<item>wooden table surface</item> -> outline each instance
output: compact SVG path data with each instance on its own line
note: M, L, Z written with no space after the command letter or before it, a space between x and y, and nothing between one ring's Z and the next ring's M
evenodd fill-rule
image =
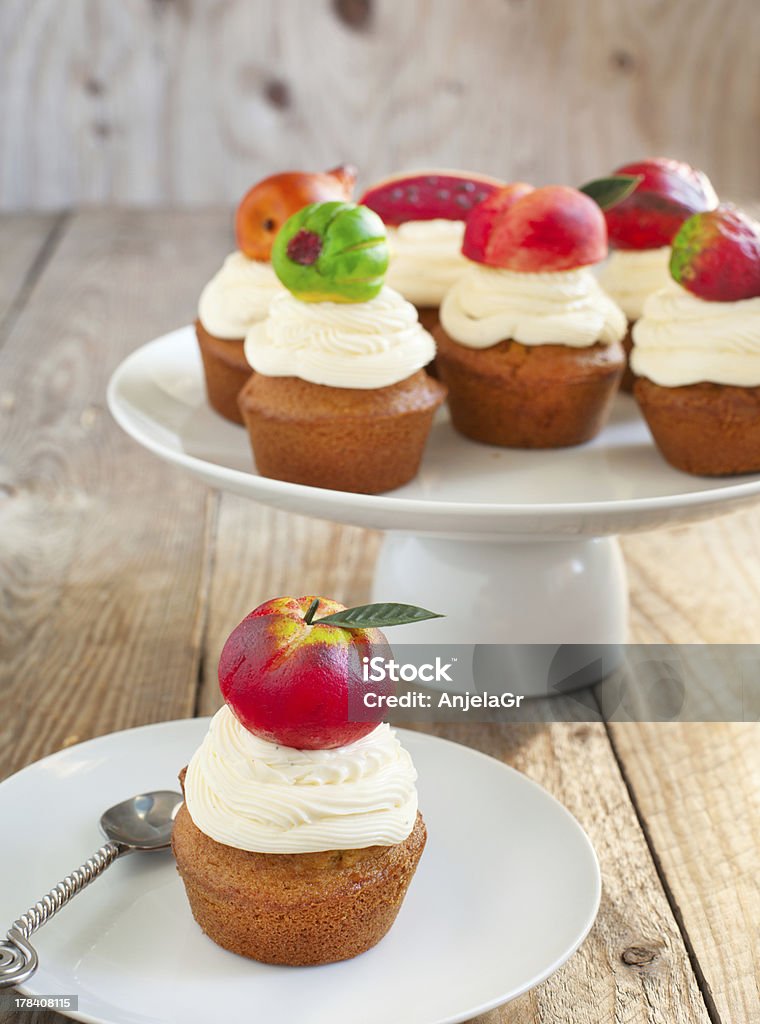
M105 408L105 383L118 362L141 343L192 318L199 290L231 247L230 214L219 210L151 212L94 209L59 215L10 215L0 219L0 694L0 778L61 747L124 727L209 713L219 705L214 668L225 635L249 609L270 596L294 592L323 593L353 604L366 600L379 537L372 532L280 513L205 487L142 450L117 429ZM605 885L599 919L578 955L536 990L478 1019L478 1024L608 1024L749 1024L760 1020L760 891L760 732L757 724L561 724L549 722L519 726L457 725L436 730L508 762L556 794L587 830L599 854ZM631 587L631 639L640 642L753 642L760 623L760 512L752 509L704 524L631 536L623 541Z

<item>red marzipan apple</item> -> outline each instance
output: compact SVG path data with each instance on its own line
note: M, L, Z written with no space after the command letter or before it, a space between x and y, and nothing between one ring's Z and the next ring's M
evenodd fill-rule
M467 218L461 254L476 262L488 263L487 248L495 222L515 201L534 190L533 186L518 181L501 188L475 207Z
M607 255L607 235L604 217L597 203L584 193L567 186L550 186L534 189L521 183L510 187L521 194L507 194L502 209L483 217L482 230L477 238L477 220L473 232L478 240L471 251L483 251L483 258L477 261L491 266L527 273L568 270L597 263ZM477 217L477 207L471 216Z
M642 175L642 179L629 197L605 211L610 245L617 248L638 250L664 247L669 245L683 222L694 213L715 209L718 199L712 184L704 173L683 162L668 158L653 158L627 164L617 169L614 174Z
M240 202L236 215L235 228L238 247L248 258L263 261L269 260L274 239L281 226L292 215L307 205L317 202L350 200L356 179L356 169L349 165L342 165L324 173L286 172L268 177L251 188Z
M238 721L253 734L271 742L300 749L328 749L351 743L372 731L383 716L383 709L362 711L362 717L377 716L368 721L349 721L349 695L352 707L360 707L362 692L392 693L393 683L367 685L362 679L363 657L391 656L387 640L379 629L350 630L328 624L306 623L305 616L315 598L282 597L265 602L249 614L231 633L221 653L218 675L222 695ZM315 619L344 610L344 605L320 597Z

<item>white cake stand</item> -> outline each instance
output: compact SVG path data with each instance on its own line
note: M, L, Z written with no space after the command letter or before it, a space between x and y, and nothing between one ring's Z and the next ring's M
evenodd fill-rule
M759 498L760 476L718 479L692 477L670 468L659 455L632 399L620 395L610 423L595 441L577 448L551 451L516 451L480 445L459 437L441 411L430 438L419 477L405 487L381 496L358 495L286 483L261 477L254 468L246 431L218 417L206 404L200 359L191 326L163 336L137 350L117 368L108 387L108 403L114 418L130 436L160 457L181 466L209 484L288 511L386 531L373 585L373 600L407 601L444 613L446 618L403 627L405 643L621 644L627 640L627 592L625 568L616 534L712 517Z

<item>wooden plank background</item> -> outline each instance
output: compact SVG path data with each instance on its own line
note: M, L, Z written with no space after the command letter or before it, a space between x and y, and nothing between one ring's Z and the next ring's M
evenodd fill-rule
M178 204L234 201L260 175L290 166L318 169L348 158L360 166L364 182L403 166L470 166L508 178L579 183L633 157L665 152L704 167L724 194L744 196L760 193L760 4L752 0L316 0L38 0L4 0L0 7L0 208L63 208L83 203Z

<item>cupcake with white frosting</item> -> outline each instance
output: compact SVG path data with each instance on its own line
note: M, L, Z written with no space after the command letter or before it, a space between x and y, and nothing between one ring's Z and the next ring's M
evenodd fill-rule
M194 916L205 932L218 944L238 954L271 963L298 965L330 962L355 956L379 941L393 923L424 848L427 833L417 806L416 770L391 727L383 723L362 739L335 749L301 750L266 741L248 732L225 705L213 719L206 737L181 776L186 801L174 821L173 850Z
M623 310L628 320L628 330L622 344L629 359L632 346L632 329L641 316L648 297L668 284L671 241L683 222L693 213L714 208L718 201L712 185L706 175L685 163L667 158L654 158L626 164L612 173L616 175L635 175L640 179L635 189L629 197L605 211L611 255L599 274L604 288ZM631 368L627 366L621 382L621 391L632 392L634 378Z
M390 259L386 283L414 305L424 327L431 332L437 324L440 304L445 294L467 268L467 263L461 252L466 220L470 212L505 184L491 177L459 170L431 170L396 174L370 187L359 201L377 212L386 224Z
M209 404L222 416L234 422L243 423L236 397L252 373L243 352L244 339L249 329L266 317L272 296L282 289L270 263L271 247L277 231L287 217L309 203L319 200L349 198L354 184L355 172L354 168L341 166L325 173L286 172L265 178L250 189L239 203L235 224L238 249L228 256L219 270L205 286L200 297L195 328L202 359Z
M600 287L589 266L606 256L606 233L603 215L594 201L577 190L554 185L540 190L519 184L504 189L477 209L468 222L464 248L471 261L469 269L445 296L440 313L440 327L436 330L438 372L449 390L448 400L454 427L472 440L508 447L547 448L575 445L593 438L605 422L625 361L620 342L627 328L624 314Z
M220 415L234 422L243 423L237 402L237 395L250 377L251 371L244 354L244 339L250 327L267 316L271 299L281 286L269 262L250 259L238 250L227 256L221 268L204 287L200 297L195 328L202 359L209 403Z
M687 220L674 240L670 266L672 277L667 286L646 299L642 316L633 329L632 367L636 377L633 391L662 455L675 467L691 474L715 476L760 472L760 223L727 204Z
M239 405L249 433L257 469L263 476L338 490L377 494L400 486L416 475L435 411L444 400L445 389L422 371L436 353L432 337L420 324L414 306L382 282L387 263L385 229L379 218L367 208L343 203L323 203L307 207L288 221L276 240L272 261L281 280L289 289L274 298L267 319L249 330L244 351L254 374L239 396Z
M381 629L331 621L346 608L326 598L282 598L269 600L249 614L228 637L219 662L219 682L226 704L213 718L204 740L180 774L185 800L174 821L172 848L195 921L214 942L230 951L263 962L295 966L330 963L355 956L379 942L393 924L424 849L427 833L418 806L415 765L389 725L351 716L352 699L374 689L360 677L361 658L391 654ZM363 606L364 622L378 609L385 624L388 606Z

